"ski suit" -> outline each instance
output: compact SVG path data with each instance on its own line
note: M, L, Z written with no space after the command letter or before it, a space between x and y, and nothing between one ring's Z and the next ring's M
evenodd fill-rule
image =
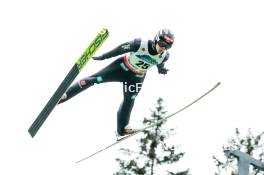
M67 89L65 99L61 99L59 103L66 101L81 92L95 84L110 82L123 82L123 100L117 112L117 132L121 133L124 128L128 125L130 119L130 115L133 107L135 99L139 92L141 88L145 78L147 70L152 66L157 65L159 73L163 74L167 74L167 69L164 68L164 62L168 60L169 56L169 52L165 51L159 54L156 51L154 43L150 40L144 41L138 38L132 41L124 43L120 45L114 49L100 56L100 60L106 59L120 55L123 55L117 59L104 68L98 72L90 76L84 78L80 80Z

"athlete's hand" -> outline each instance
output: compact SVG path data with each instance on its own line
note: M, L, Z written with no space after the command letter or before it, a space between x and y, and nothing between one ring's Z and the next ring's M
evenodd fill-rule
M167 74L167 73L169 70L163 67L159 68L158 69L158 73L161 74Z
M93 60L104 60L105 59L103 55L96 57L92 57Z
M164 67L164 63L160 64L157 65L159 75L160 74L167 74L167 73L169 70Z

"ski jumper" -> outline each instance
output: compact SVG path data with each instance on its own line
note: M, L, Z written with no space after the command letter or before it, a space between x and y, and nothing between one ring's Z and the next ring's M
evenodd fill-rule
M139 92L145 79L146 73L152 66L157 65L159 69L159 67L164 67L164 62L168 60L170 54L166 51L160 54L157 53L154 43L150 40L146 41L139 39L134 39L133 41L127 42L120 45L114 49L102 55L102 58L105 59L113 57L120 55L125 54L114 61L104 68L98 72L92 75L82 79L77 82L70 87L66 92L66 99L61 99L59 103L66 101L81 92L95 84L110 82L123 82L123 100L117 112L117 132L121 133L123 129L127 126L129 122L132 109L134 105L135 99Z

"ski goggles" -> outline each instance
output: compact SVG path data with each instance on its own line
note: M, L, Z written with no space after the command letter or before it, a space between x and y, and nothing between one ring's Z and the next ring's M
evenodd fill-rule
M164 47L166 50L172 47L173 42L174 38L170 38L169 36L165 35L161 36L160 36L158 41L158 45L161 47Z
M157 42L160 47L164 47L166 50L170 48L171 48L173 43L168 43L162 40L160 40Z

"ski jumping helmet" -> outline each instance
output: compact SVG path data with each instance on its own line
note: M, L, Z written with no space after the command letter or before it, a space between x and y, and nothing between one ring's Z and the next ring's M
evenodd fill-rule
M174 34L168 29L163 29L159 31L156 35L154 39L155 46L158 42L158 45L161 47L165 47L163 48L168 49L172 47L174 40Z

